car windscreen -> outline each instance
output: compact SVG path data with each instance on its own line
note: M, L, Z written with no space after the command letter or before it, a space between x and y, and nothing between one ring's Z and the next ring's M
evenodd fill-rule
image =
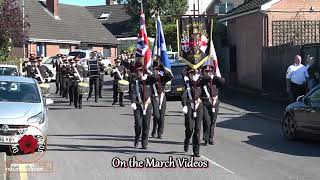
M4 81L0 81L0 101L15 102L35 103L40 103L41 101L40 95L37 87L36 84L32 83L14 82Z
M172 66L172 69L171 69L174 76L174 79L183 79L182 74L183 71L185 67L183 66Z
M80 57L81 59L86 57L86 53L84 52L69 52L68 56Z
M17 69L13 67L0 67L0 75L3 76L12 76L17 75Z

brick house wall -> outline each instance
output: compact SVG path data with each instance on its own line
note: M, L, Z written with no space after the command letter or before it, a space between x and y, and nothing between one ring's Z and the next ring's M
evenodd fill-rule
M312 6L315 11L320 11L320 1L318 0L282 0L272 6L269 10L270 12L267 12L268 18L268 45L272 47L272 21L279 20L292 20L296 17L299 20L320 20L320 12L301 12L297 14L296 10L297 11L309 11ZM292 13L280 12L272 12L273 11L288 11Z
M47 57L54 56L60 53L60 51L59 44L55 44L47 43L46 46L46 55Z
M264 16L261 12L239 17L228 21L228 32L230 39L230 44L234 45L236 46L237 68L237 82L241 85L256 89L262 89L262 71L261 67L262 63L261 59L261 53L263 45L264 25Z

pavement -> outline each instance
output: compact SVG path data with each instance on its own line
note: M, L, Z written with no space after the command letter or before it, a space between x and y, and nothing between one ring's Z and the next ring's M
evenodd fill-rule
M208 179L213 180L240 180L244 179L255 180L298 180L305 179L316 180L320 179L320 150L320 145L314 142L302 141L287 141L282 136L280 123L284 106L275 102L267 102L256 97L229 90L223 91L220 96L222 103L217 122L215 138L216 145L201 146L201 157L194 160L200 164L208 163L208 168L187 168L183 167L167 168L116 168L112 166L112 162L116 163L118 159L126 161L134 157L141 161L147 158L154 158L158 160L168 160L172 157L175 160L184 158L191 159L192 151L185 153L183 149L184 131L184 116L182 112L181 102L172 101L168 102L164 134L163 139L150 138L147 150L133 148L134 125L133 114L128 99L125 103L126 107L112 106L112 100L111 81L107 78L105 84L103 98L97 103L84 101L84 108L80 110L68 105L67 101L55 95L50 96L56 101L53 105L49 106L49 121L48 148L40 162L50 162L53 166L53 173L22 173L23 168L19 167L19 173L9 173L9 180L23 179L40 180L74 179L85 180L89 179L98 180L108 179L127 180L171 179L180 180ZM16 157L8 156L9 161ZM259 117L260 114L267 118ZM20 155L25 157L30 155Z

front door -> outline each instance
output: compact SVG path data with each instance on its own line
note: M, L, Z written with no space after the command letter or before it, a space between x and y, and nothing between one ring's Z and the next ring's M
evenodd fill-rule
M44 43L37 43L37 54L36 52L37 56L43 56L44 58L45 54L45 47Z

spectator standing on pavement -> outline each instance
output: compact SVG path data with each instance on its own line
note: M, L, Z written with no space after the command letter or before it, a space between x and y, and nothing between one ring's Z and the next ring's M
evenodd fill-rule
M307 86L306 82L307 83L309 76L307 69L303 64L301 64L302 59L301 56L297 55L296 55L294 60L294 64L288 67L286 76L287 92L288 93L290 97L292 102L296 101L296 99L300 96L305 94L306 92Z
M308 89L310 90L318 84L319 84L319 66L317 62L313 56L312 58L309 54L307 57L307 64L306 66L308 70L309 76L308 85Z

